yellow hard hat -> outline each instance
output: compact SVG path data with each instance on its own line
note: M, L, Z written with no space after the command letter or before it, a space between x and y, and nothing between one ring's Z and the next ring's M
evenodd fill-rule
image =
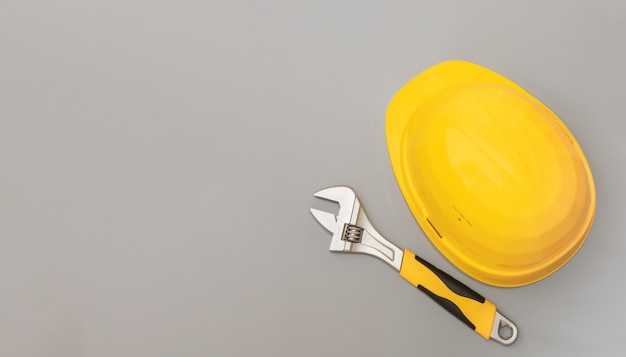
M590 168L576 139L554 113L518 85L498 74L478 65L462 61L447 61L431 67L410 81L394 96L387 111L386 130L390 159L400 188L409 206L424 232L445 257L467 274L487 284L510 287L529 284L548 276L567 262L582 245L592 225L596 203L595 190Z

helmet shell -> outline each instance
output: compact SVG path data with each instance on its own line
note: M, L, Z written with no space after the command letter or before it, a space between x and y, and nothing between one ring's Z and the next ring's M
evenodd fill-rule
M576 139L554 113L519 86L502 76L478 65L462 61L449 61L435 65L414 78L395 95L387 110L386 129L390 159L400 188L411 210L425 233L442 254L460 269L478 280L491 285L511 287L529 284L548 276L567 262L583 244L592 225L596 202L594 183L588 163Z

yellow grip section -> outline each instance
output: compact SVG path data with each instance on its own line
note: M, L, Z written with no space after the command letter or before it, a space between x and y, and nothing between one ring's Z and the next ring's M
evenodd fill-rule
M400 276L422 291L466 324L485 339L489 339L493 325L496 311L496 306L471 289L449 275L420 258L410 251L405 249L400 272Z

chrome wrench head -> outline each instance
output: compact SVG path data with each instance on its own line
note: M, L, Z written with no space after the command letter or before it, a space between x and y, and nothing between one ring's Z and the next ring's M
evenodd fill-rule
M355 224L360 206L360 202L352 188L345 186L334 186L318 191L313 196L338 203L340 208L337 216L331 213L311 208L311 212L318 222L333 234L329 250L341 252L346 250L346 242L343 238L343 236L346 225Z
M399 271L403 253L404 252L380 235L370 222L356 194L352 188L345 186L335 186L316 192L314 196L338 203L340 207L337 215L327 212L311 208L311 213L321 225L333 234L329 251L367 254L379 258Z

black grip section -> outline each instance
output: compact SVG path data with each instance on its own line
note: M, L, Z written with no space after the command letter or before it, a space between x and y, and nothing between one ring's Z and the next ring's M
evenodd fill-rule
M473 330L475 330L475 325L470 321L467 318L457 306L453 302L449 300L439 296L433 293L421 285L418 285L417 288L423 292L445 309L464 323Z
M416 255L415 254L415 259L425 266L430 270L452 291L458 295L472 299L477 301L481 303L485 303L485 298L465 285L426 261Z

